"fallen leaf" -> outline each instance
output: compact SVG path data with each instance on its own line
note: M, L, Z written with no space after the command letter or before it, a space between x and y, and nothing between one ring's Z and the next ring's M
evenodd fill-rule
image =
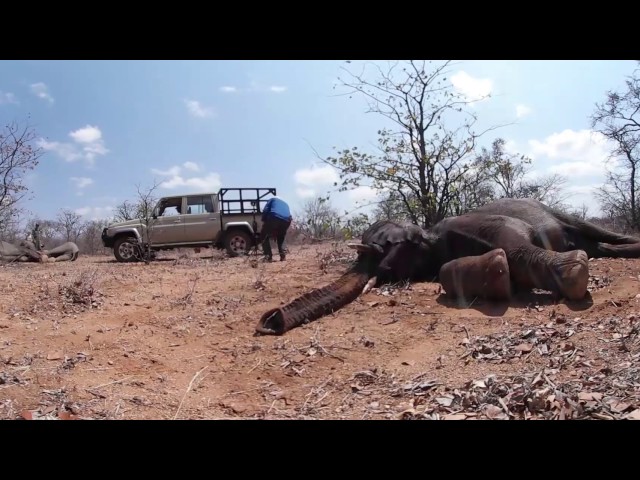
M496 420L504 420L508 419L508 416L504 413L502 409L494 405L487 405L484 410L485 410L485 413L489 419Z
M21 412L21 417L26 420L33 420L33 412L28 410L25 410Z
M448 407L453 403L454 398L450 396L445 396L441 397L436 397L436 402L443 406Z
M468 417L464 414L459 413L457 414L449 414L442 417L443 420L464 420Z
M59 351L60 352L50 352L47 356L47 360L58 360L63 358L64 356L63 352Z
M610 405L611 410L618 413L621 413L631 407L631 404L619 401L613 401Z
M376 301L372 302L369 302L368 305L370 307L374 307L380 304L380 302Z
M631 420L640 420L640 409L636 409L627 415L625 418Z
M595 392L580 392L578 395L579 400L586 401L597 401L601 400L603 395L601 393Z
M528 353L532 351L533 347L533 345L529 343L524 343L515 347L514 350L519 351L523 353Z

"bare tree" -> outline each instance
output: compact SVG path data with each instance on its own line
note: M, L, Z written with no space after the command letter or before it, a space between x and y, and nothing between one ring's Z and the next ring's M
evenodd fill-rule
M640 69L636 69L625 81L625 89L621 92L607 91L605 103L597 103L594 112L591 117L591 124L614 145L611 156L620 162L617 168L609 169L607 173L605 184L598 190L596 194L602 209L615 217L622 217L628 229L636 231L640 229L639 181L640 153Z
M85 253L91 254L93 255L99 253L103 247L101 237L102 230L108 223L104 220L92 220L84 223L82 230L82 241L80 246L79 244L80 249Z
M142 223L144 227L146 239L144 239L144 243L141 247L143 259L148 265L152 257L152 252L150 247L152 234L151 224L153 219L154 209L159 199L155 196L155 192L162 183L155 180L150 187L143 187L139 184L136 185L137 196L135 204L136 206L137 217Z
M75 212L67 209L62 209L57 216L57 222L59 227L59 231L63 234L67 242L72 241L77 242L78 238L82 232L83 225L81 216Z
M138 218L139 212L138 204L125 199L123 202L115 207L114 214L114 221L118 222L132 220Z
M489 187L493 192L489 199L485 198L482 200L487 201L494 198L532 198L540 201L554 208L564 208L567 196L564 192L564 187L567 181L566 177L556 174L541 176L534 178L526 178L531 171L531 159L525 155L506 152L505 147L506 143L503 138L498 138L493 141L491 151L483 147L476 160L476 171L473 177L478 179L481 185L473 185L473 189L477 191L481 187Z
M316 239L329 238L335 237L340 227L339 213L330 203L330 201L323 198L315 198L304 203L301 213L296 215L297 223L302 232Z
M454 189L470 167L478 138L483 134L474 133L473 126L477 119L475 113L464 110L467 105L482 98L470 101L456 92L446 78L451 61L435 66L423 61L392 62L385 70L375 64L376 78L365 77L365 69L359 74L343 69L348 75L348 80L339 79L341 85L349 90L347 95L360 94L369 100L369 111L381 115L392 122L394 129L384 128L378 131L378 153L374 155L363 152L356 147L339 151L337 157L329 157L322 160L337 168L341 177L340 191L366 184L378 190L386 189L398 195L414 223L427 227L446 216L454 196Z
M26 125L21 125L17 122L10 122L0 133L0 221L5 226L18 214L18 203L28 194L28 189L24 182L24 177L26 173L36 168L43 152L41 148L35 146L37 134L27 121ZM4 228L0 224L0 229Z

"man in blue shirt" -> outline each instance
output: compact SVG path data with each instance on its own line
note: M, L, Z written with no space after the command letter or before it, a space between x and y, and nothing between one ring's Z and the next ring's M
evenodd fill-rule
M283 200L277 196L273 196L266 204L262 213L262 227L261 232L263 252L266 261L272 262L272 253L270 240L273 235L276 239L281 262L285 260L284 239L292 221L289 205Z

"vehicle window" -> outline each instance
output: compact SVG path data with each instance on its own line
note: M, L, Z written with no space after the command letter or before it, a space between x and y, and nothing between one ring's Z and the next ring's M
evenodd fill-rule
M162 202L159 209L159 216L181 215L182 199L180 196L179 198L172 198L164 200Z
M214 212L212 199L210 195L204 196L192 196L187 198L187 214L201 214L212 213Z

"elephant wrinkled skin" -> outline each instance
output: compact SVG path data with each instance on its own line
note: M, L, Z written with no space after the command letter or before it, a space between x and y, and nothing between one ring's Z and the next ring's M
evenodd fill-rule
M307 293L280 307L271 309L263 314L256 327L256 334L280 335L291 329L335 311L354 300L375 285L399 280L418 281L438 281L441 267L449 262L466 257L481 256L497 249L503 250L507 260L511 290L543 289L570 300L583 299L588 291L588 258L640 258L640 239L611 232L591 223L553 209L534 199L513 199L505 198L493 202L463 215L445 218L428 229L422 229L415 225L403 225L388 221L375 222L363 235L360 244L349 246L358 250L358 256L351 267L337 280L330 284ZM460 262L461 268L478 268L471 263L466 267Z

